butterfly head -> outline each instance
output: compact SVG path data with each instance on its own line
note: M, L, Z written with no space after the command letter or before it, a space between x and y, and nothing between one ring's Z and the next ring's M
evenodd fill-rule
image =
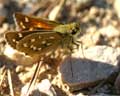
M70 28L69 34L74 38L77 38L82 35L80 24L81 23L71 23Z
M70 25L71 31L69 32L73 35L75 35L80 28L79 24L80 25L79 23L71 23Z

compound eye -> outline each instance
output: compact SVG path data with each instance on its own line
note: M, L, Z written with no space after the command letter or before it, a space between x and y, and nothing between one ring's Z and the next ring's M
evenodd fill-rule
M73 30L72 33L72 35L74 35L78 32Z

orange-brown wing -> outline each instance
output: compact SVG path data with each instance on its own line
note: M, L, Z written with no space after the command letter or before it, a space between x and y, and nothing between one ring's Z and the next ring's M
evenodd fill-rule
M15 13L14 16L15 21L17 26L18 26L20 30L29 30L42 29L51 30L57 26L61 24L62 23L60 23L53 21L48 20L40 18L36 18L32 17L19 13Z

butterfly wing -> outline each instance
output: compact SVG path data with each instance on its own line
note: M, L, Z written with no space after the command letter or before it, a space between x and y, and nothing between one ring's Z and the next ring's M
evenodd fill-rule
M16 48L16 44L22 39L26 36L33 33L40 32L44 32L42 33L47 32L51 32L48 30L36 30L32 31L24 31L18 32L20 31L16 32L18 31L14 32L9 32L5 34L5 37L7 41L9 44L10 46L11 44L11 48L12 46L15 50Z
M32 17L19 13L15 13L14 16L15 21L17 26L18 26L20 30L30 30L35 29L33 30L38 29L42 29L51 30L57 26L61 24L62 23L60 23L53 21L48 20L40 18L36 18Z
M53 32L47 32L43 33L37 32L39 33L33 33L24 37L23 39L19 41L20 42L16 45L16 49L20 51L25 53L27 55L32 56L33 54L37 54L42 55L46 53L54 51L60 44L60 41L62 38L60 34Z

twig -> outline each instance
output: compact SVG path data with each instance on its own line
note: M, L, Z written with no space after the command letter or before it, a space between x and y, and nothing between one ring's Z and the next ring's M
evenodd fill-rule
M57 15L62 9L66 2L66 0L60 0L60 3L52 9L52 10L49 14L48 18L51 20L55 20L57 16Z
M11 73L9 69L7 71L8 78L8 82L10 90L10 92L11 96L15 96L14 93L12 82L11 75Z
M41 61L37 63L35 71L31 80L27 91L25 95L25 96L29 96L30 92L34 89L34 86L36 82L39 72L41 66L43 62L43 60L41 60Z
M5 67L4 65L2 69L0 69L0 86L1 86L3 81L6 74L6 70L5 69L4 71Z

